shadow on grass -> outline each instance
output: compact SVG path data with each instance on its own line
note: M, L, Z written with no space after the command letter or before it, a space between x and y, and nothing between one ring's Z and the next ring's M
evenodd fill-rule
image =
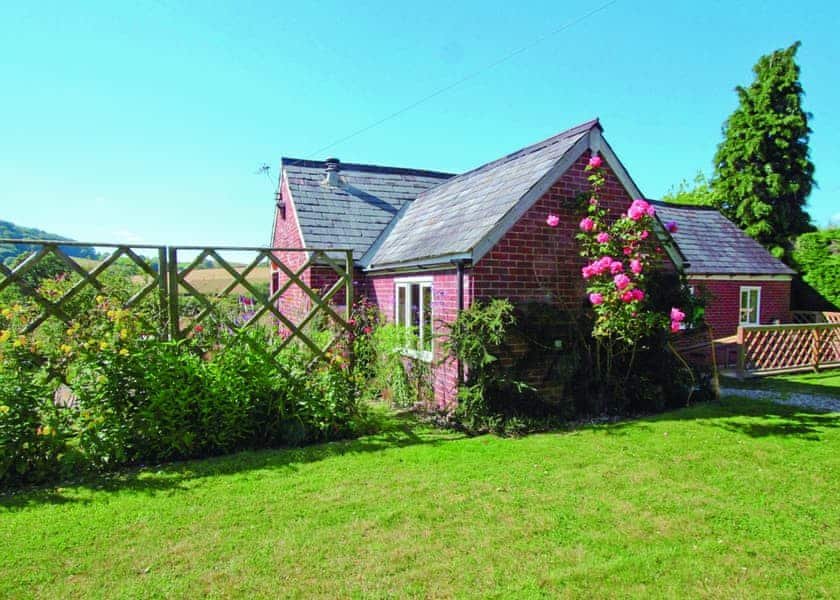
M90 503L94 501L85 491L142 494L151 496L184 492L190 488L189 483L203 478L223 476L245 472L284 469L295 471L302 465L340 456L376 452L417 445L438 445L464 437L459 434L419 427L413 416L389 414L380 411L377 415L378 433L354 439L336 441L301 447L242 451L228 455L170 463L150 467L130 468L81 480L63 483L47 487L27 488L0 495L0 511L22 509L30 506L47 504Z
M735 389L746 389L778 392L782 394L793 393L831 397L840 399L840 369L833 369L816 373L806 373L776 376L754 377L741 380L730 377L721 377L721 387Z
M819 441L825 432L832 429L840 428L840 413L827 413L801 407L783 405L771 402L728 395L717 402L709 402L636 420L621 421L616 423L594 426L608 434L624 434L630 430L651 429L646 423L653 423L673 421L691 421L746 435L753 438L762 438L770 436L792 437L812 441Z

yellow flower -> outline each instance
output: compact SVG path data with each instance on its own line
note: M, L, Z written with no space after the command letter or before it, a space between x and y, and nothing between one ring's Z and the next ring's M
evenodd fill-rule
M69 336L74 336L77 331L78 330L76 326L72 326L67 329L66 334Z
M65 354L69 354L73 351L71 346L67 344L64 344L60 346L60 350Z
M7 341L11 335L9 330L0 330L0 343Z
M12 306L12 311L15 312L21 312L23 309L21 305L20 304L16 304Z
M129 351L127 349L123 348L118 353L122 356L127 356L129 355Z
M10 407L6 405L0 405L0 414L5 414L9 413L10 409Z
M96 380L97 382L101 384L106 382L107 380L107 378L103 375L99 375Z
M26 343L26 338L24 335L20 335L14 342L12 346L16 348L24 346Z
M119 333L120 340L121 339L126 339L128 335L128 330L126 329L122 329Z
M97 303L101 304L102 303L103 303L105 299L103 295L97 295L95 299Z
M100 350L104 350L108 348L108 343L103 341L99 343L99 346Z
M8 308L4 308L0 314L5 318L11 318L12 314L12 311Z

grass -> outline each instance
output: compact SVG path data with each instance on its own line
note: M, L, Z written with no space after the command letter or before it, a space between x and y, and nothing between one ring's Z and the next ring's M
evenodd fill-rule
M840 414L816 414L783 406L734 398L644 419L514 439L444 433L394 419L380 435L302 449L252 452L134 472L92 482L0 498L0 596L69 597L447 597L707 597L838 597L840 587Z
M747 389L753 389L777 391L783 393L801 393L835 397L840 398L840 369L837 368L816 373L810 372L753 378L741 380L733 378L722 378L721 383L723 387Z

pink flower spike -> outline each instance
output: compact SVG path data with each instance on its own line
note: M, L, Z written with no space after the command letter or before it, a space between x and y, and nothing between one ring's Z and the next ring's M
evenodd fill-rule
M623 264L619 261L615 261L610 264L610 273L614 275L623 272Z
M580 229L586 232L591 232L594 228L595 223L591 218L587 217L580 221L579 226Z
M605 244L609 242L610 238L609 234L605 232L602 232L597 235L596 240L597 238L598 243L603 244Z
M596 292L589 295L589 299L592 305L599 305L603 303L603 298L602 294Z
M630 280L628 276L622 273L622 274L616 274L613 280L616 287L620 292L629 286Z
M643 271L643 266L640 260L636 259L632 259L630 262L630 266L631 270L634 274L639 274Z
M668 221L670 222L666 223L665 228L668 232L669 233L673 234L677 232L678 230L678 226L676 222L674 221Z
M560 222L560 218L558 215L552 214L551 213L547 216L546 221L546 223L551 227L556 227L558 226Z
M672 307L670 313L670 317L672 321L678 322L682 322L685 317L685 313L675 307Z
M596 155L593 155L590 159L588 165L593 168L597 168L601 167L603 162L600 156Z

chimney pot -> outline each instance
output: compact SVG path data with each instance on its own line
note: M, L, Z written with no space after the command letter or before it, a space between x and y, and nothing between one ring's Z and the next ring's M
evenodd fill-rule
M334 186L340 186L340 180L339 176L340 168L340 161L336 158L327 158L325 162L326 169L326 177L324 183L325 185Z

